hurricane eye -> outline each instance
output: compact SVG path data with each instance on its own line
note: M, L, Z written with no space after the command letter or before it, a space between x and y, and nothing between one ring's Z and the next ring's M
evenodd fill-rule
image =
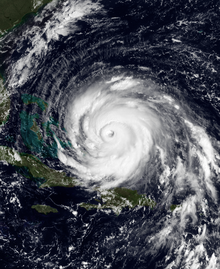
M110 130L107 135L110 137L113 137L114 135L114 131Z
M220 20L220 0L25 0L0 0L0 242L3 255L0 268L28 268L133 269L220 269Z

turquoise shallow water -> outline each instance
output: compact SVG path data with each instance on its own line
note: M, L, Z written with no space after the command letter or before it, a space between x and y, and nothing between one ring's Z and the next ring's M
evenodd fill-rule
M3 268L139 268L219 268L219 207L219 59L219 3L210 1L165 1L91 1L55 1L48 5L36 16L0 39L0 70L5 80L5 87L10 94L11 107L8 121L0 129L1 162L0 235L1 244L0 257ZM117 187L135 190L155 203L153 207L139 205L132 208L125 198L121 209L117 211L117 196L113 197L114 202L108 208L104 206L113 192L108 191ZM67 181L73 177L77 186L69 188L62 187L38 188L52 174L56 180L65 176ZM30 207L37 204L50 206L57 209L58 213L41 214ZM93 204L94 208L87 211L80 203ZM5 151L9 152L7 156L2 157ZM37 171L42 172L38 178ZM39 162L43 168L39 170Z

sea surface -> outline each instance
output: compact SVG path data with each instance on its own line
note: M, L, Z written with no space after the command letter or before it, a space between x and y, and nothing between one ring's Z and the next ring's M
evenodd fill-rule
M188 0L153 0L111 0L89 1L61 0L51 2L0 38L0 72L2 77L0 90L1 104L5 109L0 129L0 265L1 269L108 269L220 269L220 224L219 201L220 177L220 1ZM133 206L124 198L113 196L121 189L136 191L142 197L148 198L155 206L143 205L139 201ZM56 210L47 213L33 208L37 205L49 206ZM117 199L125 203L118 209Z

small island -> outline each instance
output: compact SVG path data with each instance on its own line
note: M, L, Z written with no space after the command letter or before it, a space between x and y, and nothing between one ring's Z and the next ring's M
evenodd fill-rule
M170 209L172 212L177 208L181 207L181 205L172 205L171 204Z
M44 111L45 111L48 106L48 102L47 104L45 101L38 97L36 97L32 95L26 94L22 94L21 98L22 98L23 103L27 105L32 104L37 104L43 112Z
M34 209L39 213L45 214L46 215L49 213L58 213L58 210L49 206L45 205L34 205L30 208Z

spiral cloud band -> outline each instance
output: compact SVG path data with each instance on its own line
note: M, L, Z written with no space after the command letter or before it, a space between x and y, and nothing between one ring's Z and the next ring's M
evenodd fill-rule
M114 177L114 183L104 184L106 186L114 186L126 179L129 179L135 175L140 175L143 171L145 164L150 159L150 153L155 142L154 137L159 130L160 122L155 113L150 109L146 105L143 101L130 98L128 94L134 87L139 86L140 82L131 79L123 80L118 79L119 81L93 86L84 94L74 100L74 103L70 105L65 127L78 157L82 164L83 168L86 168L85 173L97 181L101 181L104 177ZM68 164L74 167L76 164L73 159L68 159ZM63 156L61 153L59 158L65 162Z
M175 100L168 95L159 93L153 83L130 77L121 76L112 78L103 82L96 82L84 89L75 97L69 101L64 124L68 137L72 145L72 152L67 152L59 145L58 158L67 166L81 179L83 184L88 186L92 184L104 188L110 188L125 184L134 183L144 178L153 178L151 174L156 173L158 162L163 172L158 179L162 186L174 178L178 184L197 173L197 169L190 164L194 158L200 159L201 176L206 179L206 183L210 190L214 193L210 179L210 165L215 168L213 148L204 130L200 127L194 126L186 117ZM178 133L185 129L185 136L181 136L181 142ZM192 179L191 184L196 186L198 179ZM184 157L189 156L191 161L187 162ZM194 156L190 156L194 150Z
M13 164L17 172L10 166L1 168L2 172L2 211L7 212L11 241L5 241L5 253L12 250L7 246L14 245L15 268L47 266L51 268L130 268L203 269L220 268L220 216L218 191L220 187L220 137L219 114L220 110L219 79L220 66L219 37L219 15L210 1L109 1L71 0L59 1L55 0L43 8L39 14L1 39L5 44L0 50L1 70L5 69L5 85L10 94L11 109L8 121L2 128L1 137L4 161L11 159L10 154L14 156ZM56 218L35 216L36 220L48 220L35 228L26 228L26 218L21 218L23 213L30 212L33 201L43 205L47 202L59 210ZM34 184L28 181L31 177L42 187L38 190ZM53 239L48 246L48 231ZM22 198L16 203L15 195ZM32 222L33 212L29 214ZM25 200L29 197L29 205Z

